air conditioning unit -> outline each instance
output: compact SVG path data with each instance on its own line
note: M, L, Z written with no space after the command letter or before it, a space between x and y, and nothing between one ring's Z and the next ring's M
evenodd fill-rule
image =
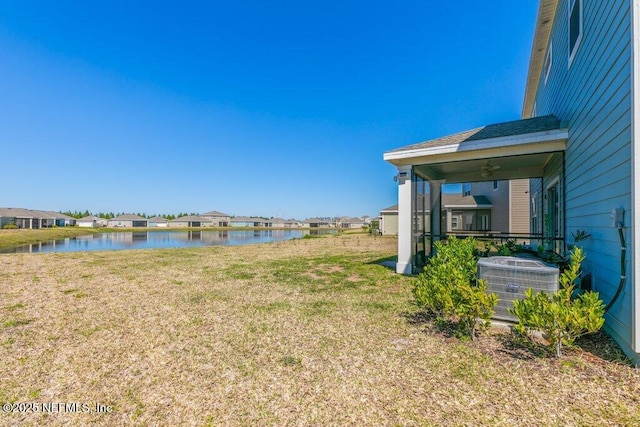
M535 292L539 291L554 292L558 290L559 269L536 260L504 256L494 256L496 257L481 258L478 262L478 277L485 280L489 291L498 295L498 302L495 309L494 319L513 321L518 321L509 311L513 306L513 301L517 299L524 299L526 289L532 288Z

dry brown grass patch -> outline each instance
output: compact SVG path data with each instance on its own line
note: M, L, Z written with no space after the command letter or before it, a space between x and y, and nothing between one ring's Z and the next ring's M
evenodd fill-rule
M340 425L630 425L639 419L639 372L623 364L606 361L578 352L559 362L550 358L520 357L502 343L500 336L485 336L473 344L444 337L425 320L405 313L415 313L411 293L412 280L374 263L395 253L397 240L351 235L240 247L0 256L3 285L0 289L0 314L4 321L26 319L30 322L0 329L0 402L97 402L114 407L111 414L0 414L0 424L52 425Z

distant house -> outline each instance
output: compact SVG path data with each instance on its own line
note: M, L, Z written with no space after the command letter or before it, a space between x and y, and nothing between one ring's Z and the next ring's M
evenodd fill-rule
M127 228L140 227L148 227L148 220L140 216L133 214L125 214L116 217L108 221L108 227L123 227Z
M0 226L4 226L8 224L15 224L19 228L40 228L40 223L30 210L19 208L0 208Z
M358 229L366 226L365 220L361 218L351 217L344 217L339 219L336 225L342 229Z
M38 210L27 210L32 214L35 219L39 220L39 228L62 227L67 226L71 226L75 225L75 219L67 215L63 214L59 212Z
M271 227L271 220L265 220L264 218L250 217L244 217L240 216L236 217L230 219L230 227L247 227L252 228Z
M186 215L188 216L182 216L168 222L168 227L201 227L206 226L210 224L210 219L200 216Z
M283 224L284 228L299 228L301 225L301 221L294 219L287 219L289 220L285 220Z
M148 221L148 227L157 227L164 228L168 227L169 220L165 218L157 216L150 218L146 221Z
M93 228L105 227L108 223L108 220L95 216L91 215L76 220L76 224L78 227Z
M55 212L56 218L56 226L72 226L76 225L76 219L68 215L57 212Z
M229 227L231 218L230 215L217 211L210 211L199 216L206 218L209 223L208 225L215 227Z
M270 221L272 225L273 228L284 228L285 226L285 220L282 218L271 218Z
M67 215L58 212L35 210L20 208L0 208L0 227L9 224L15 224L18 228L33 229L55 227L70 226L75 225L75 219Z
M528 198L529 180L510 180L468 183L463 184L461 194L442 194L441 201L441 228L444 232L454 234L479 234L484 235L500 233L516 237L521 234L523 238L529 235L529 207ZM381 223L381 234L386 235L398 235L398 205L394 205L380 211ZM425 197L419 195L416 199L416 204L421 205L421 211L425 221L419 221L415 224L426 226L416 231L422 232L430 226L430 207Z
M492 234L503 234L515 237L519 234L528 236L529 218L528 193L529 180L509 180L467 183L463 184L461 194L442 194L441 229L448 233L457 234L464 233L485 235Z
M380 223L379 228L382 235L398 235L398 204L382 209L380 212Z
M332 222L327 220L316 218L308 218L303 221L303 227L310 228L324 228L335 227L335 224Z

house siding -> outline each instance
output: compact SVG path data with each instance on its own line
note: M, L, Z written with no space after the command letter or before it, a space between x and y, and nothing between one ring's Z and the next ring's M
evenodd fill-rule
M382 213L382 229L381 231L383 235L398 235L398 213Z
M564 159L564 187L559 193L564 196L565 217L561 219L569 236L578 229L591 233L592 238L581 243L588 255L583 269L593 275L592 285L606 303L614 297L620 278L620 245L617 232L611 225L610 212L615 208L625 208L625 224L628 228L632 205L631 182L631 51L631 1L600 2L584 1L582 42L569 69L568 64L568 0L559 1L551 35L553 46L553 66L547 84L541 78L535 101L538 115L553 114L568 124L569 138ZM606 315L607 320L606 329L626 350L633 349L632 328L631 278L619 300ZM547 166L543 186L563 167L556 163ZM631 239L630 229L625 228L626 239ZM540 190L532 185L532 195ZM627 255L627 271L631 271L629 259Z
M522 179L520 180L513 180L509 181L510 217L509 221L510 227L509 233L528 233L530 224L529 203L529 179Z
M497 190L493 186L493 181L471 183L471 194L478 196L483 195L492 203L491 216L491 230L507 233L510 231L509 219L510 215L509 190L510 186L508 181L499 181Z

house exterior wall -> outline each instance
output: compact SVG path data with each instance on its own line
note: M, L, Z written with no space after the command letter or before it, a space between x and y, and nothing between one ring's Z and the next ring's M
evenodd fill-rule
M398 235L398 212L394 213L382 213L381 218L382 218L381 225L381 233L384 235Z
M8 224L15 224L15 218L13 217L0 216L0 228Z
M494 189L494 181L471 183L471 195L484 196L492 203L491 216L491 224L490 229L493 231L498 231L506 233L510 232L510 223L509 225L510 212L509 191L510 187L508 181L498 181L497 189Z
M203 218L207 218L210 222L204 223L203 221L203 225L217 227L228 227L231 220L230 216L222 217L218 216L202 215Z
M168 222L168 227L175 228L182 228L189 227L189 221L185 221L173 220Z
M553 114L568 124L569 136L564 161L564 187L561 192L565 215L562 221L568 235L577 230L584 230L592 234L592 238L581 243L587 254L584 270L592 273L592 285L606 303L614 297L620 278L620 245L617 232L611 225L610 212L615 208L622 208L628 212L632 210L632 136L631 61L632 57L631 0L624 0L612 2L582 1L583 13L582 39L573 61L569 67L568 22L570 1L560 0L551 31L553 59L548 80L541 77L535 99L536 115ZM606 316L606 329L629 354L629 349L640 350L632 338L633 330L632 312L634 308L631 291L634 278L629 276L629 282L619 299ZM562 171L562 164L548 165L542 188L531 189L544 197L545 186ZM626 216L624 233L628 240L634 235Z
M509 233L521 233L528 234L530 231L529 194L529 179L521 179L519 180L512 180L508 182L509 188L509 201L510 205L509 210Z
M76 224L79 227L86 228L90 228L101 227L101 225L96 222L92 220L78 220L77 219Z

